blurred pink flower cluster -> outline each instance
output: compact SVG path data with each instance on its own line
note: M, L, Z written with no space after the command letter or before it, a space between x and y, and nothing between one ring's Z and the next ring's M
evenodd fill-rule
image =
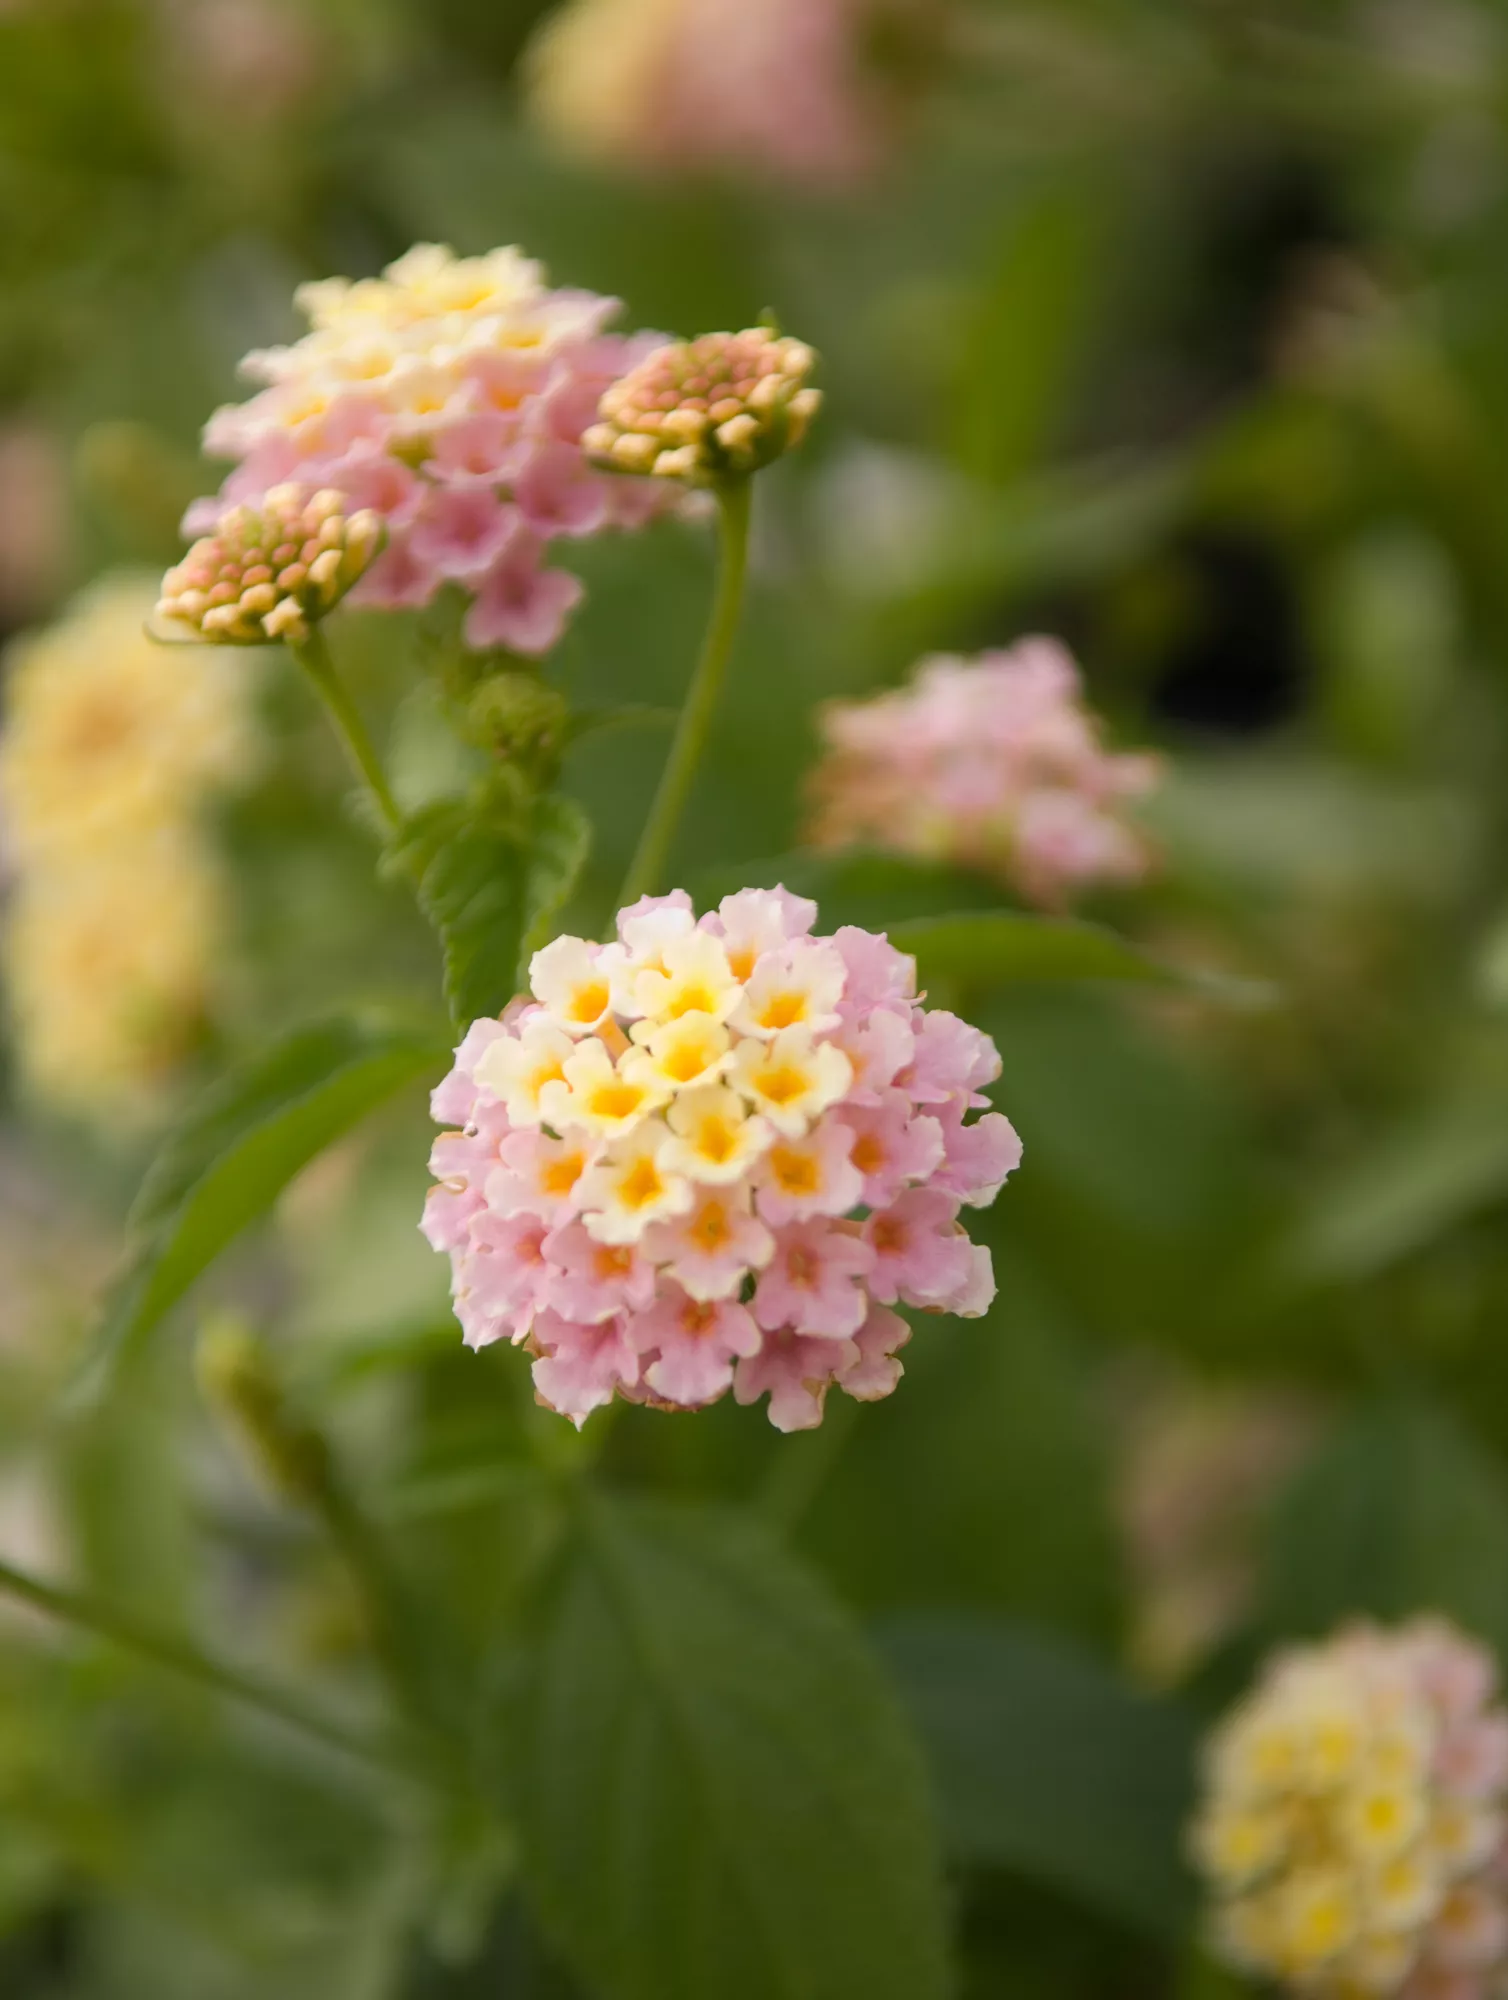
M540 266L510 248L463 260L443 246L419 245L389 267L380 279L308 283L296 295L311 330L293 345L248 354L242 372L265 386L246 402L219 409L205 429L207 453L236 463L219 496L194 503L184 524L189 535L211 532L227 506L259 503L269 490L289 482L342 493L350 513L369 509L385 522L388 545L352 600L380 608L422 607L448 582L470 594L466 643L538 656L556 643L582 590L575 576L544 565L552 542L640 524L665 505L665 487L600 471L587 462L580 443L607 386L662 342L654 335L627 338L606 332L618 303L588 292L548 289Z
M1094 883L1137 880L1150 868L1150 846L1126 816L1126 805L1154 788L1161 768L1155 755L1109 753L1083 697L1079 673L1067 649L1050 638L1035 637L973 660L940 655L922 662L909 686L862 702L829 704L821 717L828 753L814 774L815 841L829 847L858 842L980 869L1012 885L1028 901L1055 908Z
M620 914L617 940L606 947L563 936L533 958L530 996L472 1027L432 1102L436 1119L454 1128L436 1142L424 1229L432 1245L452 1256L457 1313L473 1348L505 1339L530 1347L539 1400L578 1423L616 1395L669 1408L699 1408L732 1389L741 1404L768 1394L770 1421L784 1431L816 1426L833 1383L861 1401L889 1395L902 1373L896 1354L910 1334L894 1305L978 1316L995 1294L990 1257L959 1224L961 1206L988 1204L1021 1156L1018 1138L1000 1113L970 1118L1001 1066L992 1042L960 1019L916 1000L914 963L879 936L853 927L814 937L816 905L779 889L740 891L698 922L684 892L643 900Z
M918 32L935 0L660 0L573 0L550 19L532 54L533 95L540 122L582 153L659 170L713 168L756 173L805 185L845 186L875 169L893 136L895 83L875 56L884 28Z
M1439 1618L1421 1618L1392 1631L1353 1625L1324 1643L1285 1649L1271 1659L1255 1690L1218 1728L1208 1748L1204 1804L1194 1830L1194 1852L1215 1893L1216 1940L1233 1963L1294 1990L1332 2000L1374 1995L1406 2000L1488 2000L1508 1970L1508 1714L1497 1700L1497 1667L1488 1651Z

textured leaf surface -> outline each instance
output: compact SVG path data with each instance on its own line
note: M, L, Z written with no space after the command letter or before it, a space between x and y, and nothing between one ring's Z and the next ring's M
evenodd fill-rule
M579 881L591 848L592 826L578 802L562 794L546 794L535 803L533 841L528 860L525 885L527 930L517 976L520 988L526 980L530 955L552 939L556 917Z
M462 801L444 800L425 808L408 823L392 854L394 865L412 880L421 907L440 937L444 958L444 991L458 1030L483 1015L498 1014L515 991L526 925L527 848L511 815L493 814Z
M571 892L584 864L590 841L590 825L578 804L555 793L534 799L522 821L516 800L440 800L411 819L391 853L392 865L413 882L421 907L439 935L443 946L445 994L458 1030L484 1015L498 1015L523 984L530 952L547 939L549 923Z
M836 1606L775 1548L727 1518L595 1500L582 1509L507 1731L524 1862L545 1920L588 1979L617 2000L937 2000L946 1990L938 1863L921 1759L878 1665Z

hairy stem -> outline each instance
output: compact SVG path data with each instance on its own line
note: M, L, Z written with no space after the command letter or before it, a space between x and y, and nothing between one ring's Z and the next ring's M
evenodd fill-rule
M303 1707L297 1700L241 1670L224 1665L172 1635L152 1630L129 1614L84 1595L40 1580L6 1563L0 1562L0 1590L44 1613L215 1692L272 1717L333 1748L372 1764L393 1768L398 1762L396 1754Z
M657 888L703 752L729 661L743 603L753 483L747 476L728 480L717 489L720 530L720 572L709 625L660 783L619 897L620 908Z
M398 830L403 817L388 783L379 758L356 705L336 669L327 644L319 627L314 625L304 640L289 643L289 648L319 695L352 763L370 791L390 832Z

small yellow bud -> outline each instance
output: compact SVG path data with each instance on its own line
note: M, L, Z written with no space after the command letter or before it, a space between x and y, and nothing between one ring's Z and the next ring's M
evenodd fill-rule
M344 495L330 488L311 493L295 484L270 489L259 508L234 507L221 516L215 534L197 541L183 561L165 577L151 628L156 638L256 645L273 640L299 642L366 572L384 544L382 517L369 509L346 515Z
M755 472L801 441L820 404L820 394L806 383L817 358L810 346L760 327L737 333L718 333L658 349L605 393L600 406L601 422L586 431L583 442L588 455L616 468L704 486Z

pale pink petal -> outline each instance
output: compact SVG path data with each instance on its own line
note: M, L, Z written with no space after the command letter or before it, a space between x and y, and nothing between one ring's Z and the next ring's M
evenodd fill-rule
M864 1324L855 1337L857 1360L839 1379L840 1386L846 1394L858 1401L879 1401L892 1393L904 1373L904 1367L897 1357L899 1349L910 1341L912 1330L901 1316L881 1305L872 1305Z
M767 1334L759 1354L738 1362L735 1372L735 1401L745 1406L769 1395L768 1416L772 1426L786 1433L820 1426L827 1389L858 1363L859 1351L853 1339L820 1339L785 1333Z
M575 445L545 441L531 446L521 460L512 485L513 496L525 520L536 531L547 536L584 536L596 533L605 525L609 513L608 482L614 476L594 470Z
M465 620L466 644L477 650L501 645L526 656L541 656L559 642L570 614L585 593L579 579L562 570L533 567L510 552L485 579Z
M932 1185L959 1198L968 1206L983 1207L992 1202L1008 1177L1022 1161L1022 1142L1007 1118L998 1113L987 1113L970 1123L964 1123L961 1107L944 1105L940 1110L944 1155L942 1165L932 1177Z
M579 1429L591 1412L612 1402L615 1392L634 1387L639 1381L639 1360L620 1320L585 1326L569 1322L548 1310L540 1312L533 1333L541 1352L531 1371L540 1403L575 1422Z
M421 515L407 537L413 558L443 578L461 580L483 577L497 565L516 537L519 515L485 487L475 484L430 489Z

